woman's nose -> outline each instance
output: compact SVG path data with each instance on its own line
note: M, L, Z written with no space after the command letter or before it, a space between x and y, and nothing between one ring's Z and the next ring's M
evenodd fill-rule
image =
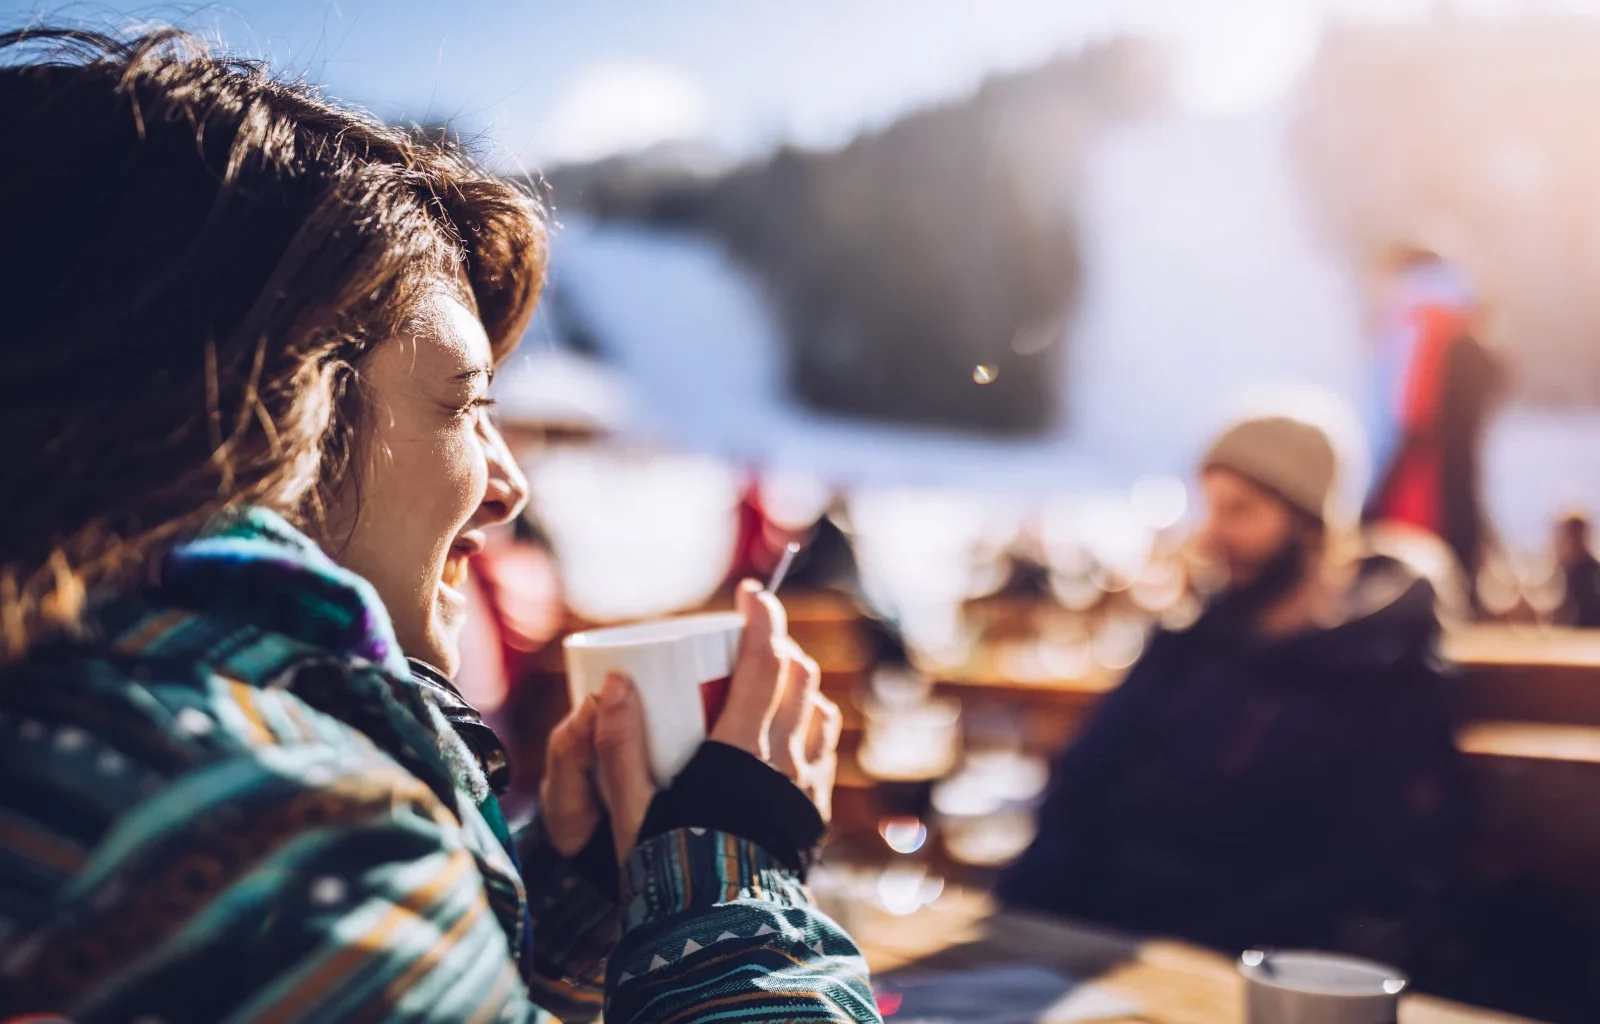
M529 500L529 487L526 477L517 464L499 431L492 423L486 422L483 429L488 468L488 483L479 518L482 525L496 525L511 521L521 513Z

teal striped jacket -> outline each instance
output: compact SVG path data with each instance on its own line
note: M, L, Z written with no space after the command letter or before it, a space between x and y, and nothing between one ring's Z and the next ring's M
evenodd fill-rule
M850 938L814 907L798 880L754 844L715 831L679 830L646 840L622 868L620 893L598 893L531 828L511 833L477 765L422 688L412 682L376 595L275 514L248 509L166 555L150 587L97 603L78 637L45 643L0 672L0 1021L21 1014L90 1022L274 1024L365 1021L468 1022L594 1019L624 1022L877 1021L864 961Z

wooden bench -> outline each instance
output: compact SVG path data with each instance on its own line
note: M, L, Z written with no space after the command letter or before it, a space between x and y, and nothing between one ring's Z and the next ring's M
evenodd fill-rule
M1497 881L1529 876L1591 906L1600 907L1600 778L1600 727L1511 721L1483 721L1466 724L1458 735L1458 745L1467 761L1474 789L1473 831L1468 854L1472 874L1483 880Z
M1455 632L1445 640L1444 652L1461 670L1461 713L1466 720L1516 720L1577 725L1600 726L1600 632L1558 629L1540 630L1525 627L1477 626Z

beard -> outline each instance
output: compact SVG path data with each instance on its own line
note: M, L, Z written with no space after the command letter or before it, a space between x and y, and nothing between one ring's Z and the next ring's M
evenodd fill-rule
M1311 573L1311 561L1308 555L1310 545L1302 532L1296 529L1260 567L1252 577L1241 583L1231 584L1218 596L1216 605L1241 620L1248 621L1300 586Z

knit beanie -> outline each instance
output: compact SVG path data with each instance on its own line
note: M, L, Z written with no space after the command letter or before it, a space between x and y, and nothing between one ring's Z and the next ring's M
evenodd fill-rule
M1202 469L1223 468L1234 472L1276 495L1291 506L1310 515L1321 523L1326 521L1336 484L1338 458L1331 441L1321 429L1300 420L1282 416L1269 416L1241 421L1227 430L1214 442L1202 465Z

